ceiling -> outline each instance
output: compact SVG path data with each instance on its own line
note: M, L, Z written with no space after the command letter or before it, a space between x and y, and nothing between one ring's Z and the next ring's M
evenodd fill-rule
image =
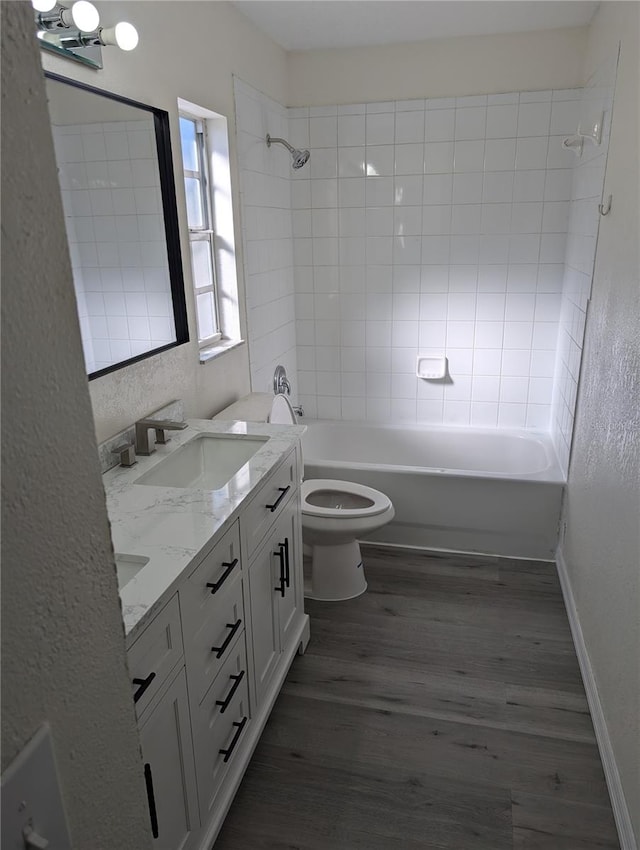
M402 43L452 37L530 31L588 25L599 3L582 0L235 0L234 6L286 50L351 47Z

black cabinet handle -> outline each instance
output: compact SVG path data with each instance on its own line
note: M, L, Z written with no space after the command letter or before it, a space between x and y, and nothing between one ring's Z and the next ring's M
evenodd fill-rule
M238 558L236 558L231 562L222 562L222 566L226 568L224 572L218 581L213 583L206 583L206 587L211 589L211 594L215 594L222 586L238 563Z
M151 767L149 763L144 764L144 772L149 808L152 831L154 839L158 838L159 835L157 814L155 800Z
M285 497L287 493L290 489L291 485L286 486L288 487L279 487L280 494L274 503L270 505L264 505L272 512L274 512Z
M137 678L133 678L132 682L139 686L134 694L134 703L137 703L142 696L155 678L156 674L155 672L151 672L145 679Z
M233 681L233 685L224 700L216 700L215 704L220 706L220 714L224 713L228 707L246 672L242 670L239 674L231 675L229 678Z
M219 754L224 756L223 760L225 764L230 758L236 746L248 719L248 716L244 716L242 720L238 722L233 722L232 726L236 727L236 731L228 748L219 750Z
M242 620L240 618L234 623L227 623L226 626L230 631L220 647L211 647L211 651L216 652L216 656L219 660L221 658L231 642L234 636L242 624Z
M290 569L289 546L289 542L288 537L285 537L284 545L285 565L285 583L287 588L291 587L290 586Z
M280 543L278 552L273 552L273 555L280 559L280 571L279 586L275 587L274 590L280 593L284 598L285 594L285 559L284 544Z

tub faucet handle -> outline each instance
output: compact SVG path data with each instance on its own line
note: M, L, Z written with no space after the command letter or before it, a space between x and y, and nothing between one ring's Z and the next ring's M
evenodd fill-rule
M274 371L273 384L274 394L285 394L290 395L291 391L291 385L286 374L286 370L282 365L278 365Z

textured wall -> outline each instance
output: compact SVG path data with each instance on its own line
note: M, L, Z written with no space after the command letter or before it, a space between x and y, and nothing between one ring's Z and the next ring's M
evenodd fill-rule
M199 365L196 337L183 184L179 178L181 171L177 101L179 97L228 117L229 121L234 214L236 233L240 233L237 163L234 131L233 73L284 103L286 99L286 53L226 2L174 2L150 3L135 1L97 4L106 23L129 19L141 34L138 48L129 54L110 47L103 51L105 68L99 72L48 55L43 59L46 69L167 110L170 115L177 200L180 223L191 342L91 382L90 389L98 441L102 441L173 398L184 398L187 416L207 416L249 391L249 373L247 345L231 350L219 358ZM243 260L240 242L237 238L240 301L243 306ZM181 54L187 43L175 37L188 29L188 52ZM176 56L186 55L190 61L176 61Z
M640 667L637 660L640 643L640 539L638 523L640 512L640 277L638 247L639 219L639 166L638 105L640 101L638 63L639 3L602 3L591 28L585 78L621 45L604 195L613 194L612 211L600 224L591 303L588 312L584 353L565 512L567 526L564 553L579 616L636 835L640 840Z
M49 720L74 849L139 850L151 842L137 733L125 660L124 637L104 499L98 465L60 197L39 56L32 34L32 11L29 3L2 2L2 112L10 117L2 123L2 274L3 440L2 713L2 768L6 767L45 719Z
M314 106L412 98L454 96L577 87L583 83L582 66L586 36L586 27L498 35L442 39L407 44L327 50L296 51L289 54L289 106Z

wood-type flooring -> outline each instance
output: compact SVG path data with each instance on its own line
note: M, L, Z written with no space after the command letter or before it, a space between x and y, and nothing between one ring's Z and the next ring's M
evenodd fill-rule
M296 657L215 845L215 850L588 850L620 847L555 566L551 563L419 552L406 549L362 546L369 590L357 599L339 603L304 602L311 619L311 639L305 655Z

